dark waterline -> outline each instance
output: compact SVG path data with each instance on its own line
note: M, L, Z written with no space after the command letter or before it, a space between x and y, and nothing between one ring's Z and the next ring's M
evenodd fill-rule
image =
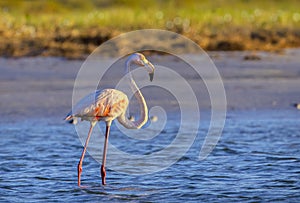
M199 130L198 136L190 150L177 163L166 169L157 173L139 176L124 174L108 169L107 186L101 186L100 171L100 164L88 155L84 160L82 180L84 185L91 186L86 189L78 189L77 184L77 164L82 148L73 126L67 124L55 117L43 119L30 118L26 120L1 122L0 127L1 140L0 145L0 200L4 202L94 202L99 201L122 202L176 202L180 201L225 202L300 202L300 130L300 111L253 111L233 112L229 113L221 139L217 146L207 159L203 161L198 160L199 150L201 146L208 122L204 121ZM170 134L176 132L176 123L171 123L167 126ZM122 137L111 137L111 143L122 143ZM158 139L152 143L153 147L162 145ZM145 150L142 145L136 145L139 151ZM112 134L118 134L117 129L113 127ZM175 136L169 136L171 140Z

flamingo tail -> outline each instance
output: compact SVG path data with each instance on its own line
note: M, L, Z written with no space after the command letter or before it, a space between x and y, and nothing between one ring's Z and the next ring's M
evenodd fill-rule
M73 125L77 124L77 118L75 118L72 114L72 112L70 112L64 119L64 120L69 122L71 124L75 124Z

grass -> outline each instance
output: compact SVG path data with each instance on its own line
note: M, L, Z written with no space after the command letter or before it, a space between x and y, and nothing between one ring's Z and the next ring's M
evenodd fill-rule
M64 56L76 58L89 53L97 46L106 40L121 33L138 29L149 28L154 28L170 30L184 35L195 41L205 49L210 50L255 50L259 49L270 50L300 46L300 4L298 0L289 0L285 1L275 0L262 1L258 0L222 0L210 1L206 0L200 1L173 1L169 0L163 1L141 1L105 0L99 1L93 0L78 1L74 0L30 1L9 0L0 2L0 55L5 56L52 55ZM71 51L72 55L68 56Z

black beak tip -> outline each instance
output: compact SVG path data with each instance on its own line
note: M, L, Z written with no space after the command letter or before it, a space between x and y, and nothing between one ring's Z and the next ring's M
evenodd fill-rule
M153 81L154 73L149 73L150 81L152 82Z

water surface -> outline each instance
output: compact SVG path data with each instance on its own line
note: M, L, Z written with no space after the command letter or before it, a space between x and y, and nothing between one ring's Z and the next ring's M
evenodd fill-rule
M122 202L177 202L182 200L186 201L205 202L299 202L300 198L300 130L300 112L292 110L271 111L235 111L229 112L223 134L217 146L207 159L202 161L198 160L199 151L207 128L207 121L203 121L199 130L197 138L187 154L182 157L178 162L163 171L152 174L137 176L121 173L107 169L107 186L101 186L100 170L100 164L90 156L86 156L83 166L82 183L90 187L86 189L78 189L77 184L77 164L82 150L82 146L73 126L65 123L59 117L38 118L32 117L25 120L3 120L0 125L1 140L0 145L0 200L4 202L94 202L99 201ZM176 132L176 120L172 123L168 123L166 128L175 130L166 130L165 133L169 133L169 139L174 139L172 133ZM122 136L112 136L110 141L116 143L122 143ZM127 146L128 148L137 147L136 151L144 152L143 145ZM160 139L154 139L153 146L161 146ZM117 128L112 128L112 134L118 134ZM102 145L98 148L102 152ZM126 149L126 144L122 147Z

